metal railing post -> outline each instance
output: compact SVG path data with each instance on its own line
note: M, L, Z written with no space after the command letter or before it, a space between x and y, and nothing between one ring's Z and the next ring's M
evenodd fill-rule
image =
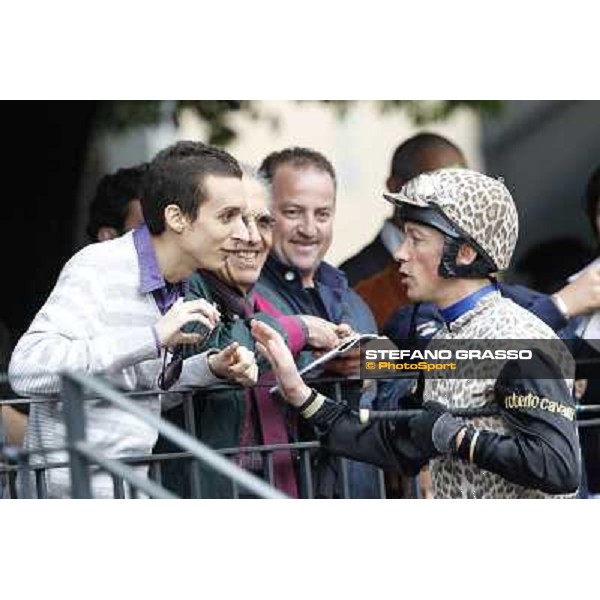
M48 494L46 482L46 469L42 468L35 468L35 477L37 496L40 499L44 499L48 497Z
M351 497L350 490L348 472L348 464L347 459L340 457L338 460L339 483L341 488L341 498L348 499ZM343 403L343 397L342 382L336 381L334 384L334 399L338 402Z
M350 499L351 497L349 481L348 470L349 465L347 459L343 457L338 457L338 475L340 484L341 492L341 497L344 499Z
M195 409L193 395L191 392L185 392L183 398L184 423L185 431L194 438L198 438L196 427ZM191 498L196 499L202 498L201 483L201 466L198 460L193 459L189 462L190 476Z
M93 498L90 479L88 458L78 451L77 446L78 442L85 442L85 429L84 396L83 385L73 378L62 376L61 394L63 401L68 444L69 448L72 497L80 499L85 498Z
M310 451L307 447L300 450L301 472L301 488L305 489L307 499L314 499L314 489L312 477L312 469Z
M385 480L384 472L382 469L378 468L377 470L378 482L379 493L380 499L386 499L387 495L386 493Z

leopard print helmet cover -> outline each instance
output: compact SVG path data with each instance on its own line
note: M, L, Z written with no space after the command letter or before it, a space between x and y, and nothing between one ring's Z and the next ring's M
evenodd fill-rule
M469 243L487 259L490 273L504 270L508 268L518 237L518 215L514 201L510 193L502 181L471 170L459 168L449 168L419 175L407 182L397 194L384 194L385 198L400 208L431 209L430 213L445 217L463 240ZM448 232L438 226L435 218L429 224L426 219L417 219L438 229L448 237Z

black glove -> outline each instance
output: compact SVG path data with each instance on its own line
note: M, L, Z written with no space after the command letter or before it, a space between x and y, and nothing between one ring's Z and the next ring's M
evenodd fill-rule
M431 401L423 404L423 409L420 414L410 419L409 423L411 439L421 450L425 454L431 458L443 454L456 454L456 449L454 441L459 431L465 427L464 421L452 416L443 404Z

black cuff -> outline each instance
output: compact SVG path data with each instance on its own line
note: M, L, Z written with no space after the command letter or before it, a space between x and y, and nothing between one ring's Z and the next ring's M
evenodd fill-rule
M302 413L310 406L317 396L318 394L317 390L313 388L311 388L311 392L309 396L306 401L302 404L296 409L301 413Z
M340 416L349 410L346 404L321 395L317 393L314 403L319 402L319 406L317 410L308 416L303 415L306 421L322 431L329 429Z
M465 427L465 422L461 419L453 416L450 412L445 411L434 422L431 432L431 439L437 451L443 454L448 454L452 455L456 454L456 437L461 430Z

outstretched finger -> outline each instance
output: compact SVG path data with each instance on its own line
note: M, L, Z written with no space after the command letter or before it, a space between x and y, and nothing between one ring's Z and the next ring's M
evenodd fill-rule
M256 340L255 346L257 351L264 357L269 361L270 357L267 349L261 342L257 341Z

